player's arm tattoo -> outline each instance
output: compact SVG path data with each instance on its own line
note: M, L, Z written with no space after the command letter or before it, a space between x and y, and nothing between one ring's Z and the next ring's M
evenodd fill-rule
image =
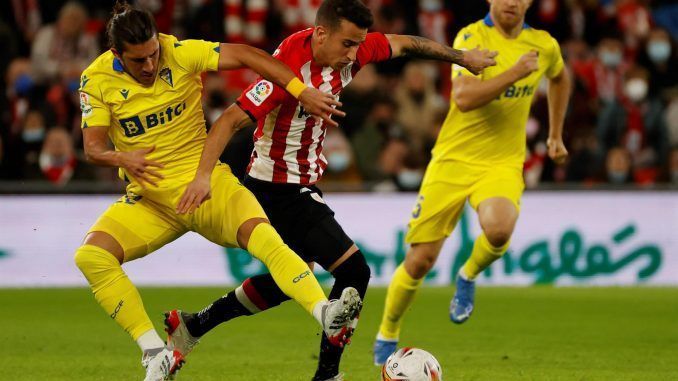
M403 47L402 51L406 56L418 58L438 60L459 64L463 64L463 51L446 46L443 45L429 39L419 36L412 36L409 35L405 36L408 40L409 44Z

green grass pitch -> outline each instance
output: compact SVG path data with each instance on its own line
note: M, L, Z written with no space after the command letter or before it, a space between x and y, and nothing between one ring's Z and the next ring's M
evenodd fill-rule
M406 319L401 344L420 347L432 352L441 363L445 381L558 380L643 380L678 380L678 288L483 288L478 289L476 310L469 322L459 326L450 323L446 314L452 288L423 288ZM0 380L141 380L143 376L138 347L102 312L87 289L47 289L17 290L0 289ZM284 306L257 316L237 319L221 326L206 336L188 360L178 380L213 380L310 380L315 367L319 328L296 304L289 302ZM379 322L385 293L384 288L371 288L368 294L358 331L344 358L342 368L348 381L379 380L379 369L372 365L371 345ZM162 310L173 307L196 311L223 293L219 288L143 288L141 292L150 315L160 330Z

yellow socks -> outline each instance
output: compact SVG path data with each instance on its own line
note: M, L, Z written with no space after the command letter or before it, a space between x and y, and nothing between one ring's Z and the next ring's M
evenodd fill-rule
M145 310L139 293L123 271L117 259L110 253L99 247L91 245L84 245L77 249L74 259L77 265L89 282L96 300L104 309L108 315L112 318L137 341L145 334L152 330L155 334L154 328ZM148 346L157 345L157 339L150 340L146 334L143 342ZM165 346L160 339L160 347Z
M380 339L393 340L398 339L403 316L406 310L412 303L419 287L423 282L424 278L420 279L413 279L404 268L404 264L400 264L394 273L387 292L384 311L379 331Z
M494 247L488 240L483 232L476 240L470 257L461 269L462 274L469 280L473 280L486 268L492 263L501 257L505 253L509 246L510 242L500 247Z
M265 264L279 288L288 296L296 301L312 315L315 306L319 303L327 300L323 291L306 263L284 243L282 239L271 225L266 223L259 223L252 232L249 241L247 251Z

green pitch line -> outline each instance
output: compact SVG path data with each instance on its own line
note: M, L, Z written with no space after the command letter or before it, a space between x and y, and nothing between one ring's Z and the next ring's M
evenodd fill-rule
M478 290L476 312L466 324L457 327L448 321L447 310L452 288L424 288L406 319L401 344L425 348L439 358L446 381L556 380L571 381L678 380L678 288L482 288ZM86 289L60 289L14 290L0 289L0 380L141 380L140 352L130 338L106 316ZM266 313L229 322L210 333L190 356L178 380L213 380L310 380L314 371L320 328L296 304L290 303ZM385 291L382 287L369 290L358 331L345 356L342 368L350 381L379 380L379 370L372 365L371 347L380 317ZM218 288L154 288L140 290L156 327L161 330L162 310L174 307L196 310L224 293Z

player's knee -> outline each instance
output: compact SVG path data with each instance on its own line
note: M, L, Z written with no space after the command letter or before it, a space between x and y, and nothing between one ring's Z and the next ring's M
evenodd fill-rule
M507 244L511 237L513 229L507 226L495 226L490 228L485 228L484 232L488 240L492 246L497 247L501 247Z
M89 257L86 252L86 251L81 248L83 247L81 247L76 250L74 257L74 261L76 265L80 270L80 271L84 273L88 267L89 261Z
M246 221L238 228L237 235L237 241L241 248L247 249L249 245L250 239L255 229L261 224L265 224L270 225L267 219L263 218L253 218Z
M358 250L345 261L335 269L332 273L336 280L355 288L363 298L367 288L371 275L371 270L363 254Z
M421 279L431 270L435 263L436 256L432 253L426 250L417 250L415 246L406 256L405 263L406 270L411 277L415 279Z
M99 247L86 244L78 248L74 256L74 262L81 272L86 275L93 272L98 272L105 268L112 268L119 265L118 259L111 253Z

